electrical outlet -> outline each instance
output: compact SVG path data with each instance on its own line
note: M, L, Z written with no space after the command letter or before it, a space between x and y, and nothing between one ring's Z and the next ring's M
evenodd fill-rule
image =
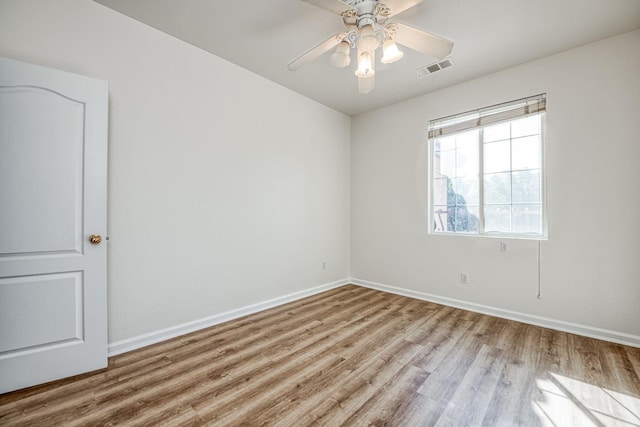
M470 278L468 274L469 273L460 273L460 283L463 284L469 284Z
M326 270L326 264L328 263L324 262L322 264L322 270Z
M506 241L500 241L500 251L503 252L507 252L508 250L508 245Z

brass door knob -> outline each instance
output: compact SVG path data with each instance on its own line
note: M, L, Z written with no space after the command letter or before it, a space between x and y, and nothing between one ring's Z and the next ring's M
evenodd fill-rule
M101 243L102 239L101 235L95 234L93 234L89 236L89 240L92 244L96 245Z

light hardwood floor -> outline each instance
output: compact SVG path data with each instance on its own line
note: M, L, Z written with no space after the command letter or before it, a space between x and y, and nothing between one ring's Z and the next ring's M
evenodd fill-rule
M267 425L290 426L324 425L481 426L640 426L640 349L614 344L350 285L109 359L108 369L0 396L0 426L105 425Z

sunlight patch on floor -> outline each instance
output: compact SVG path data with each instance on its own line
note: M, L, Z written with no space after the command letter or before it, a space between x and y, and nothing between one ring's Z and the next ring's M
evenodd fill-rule
M593 385L561 375L550 373L549 378L536 380L539 393L538 398L533 403L533 407L543 426L557 427L564 426L603 426L640 427L640 398Z

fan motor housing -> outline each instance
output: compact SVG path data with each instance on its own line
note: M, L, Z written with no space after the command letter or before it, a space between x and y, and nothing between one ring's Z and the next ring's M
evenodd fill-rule
M361 28L367 25L371 25L374 26L377 22L377 14L378 0L351 0L344 3L352 7L357 11L356 22L357 27Z

